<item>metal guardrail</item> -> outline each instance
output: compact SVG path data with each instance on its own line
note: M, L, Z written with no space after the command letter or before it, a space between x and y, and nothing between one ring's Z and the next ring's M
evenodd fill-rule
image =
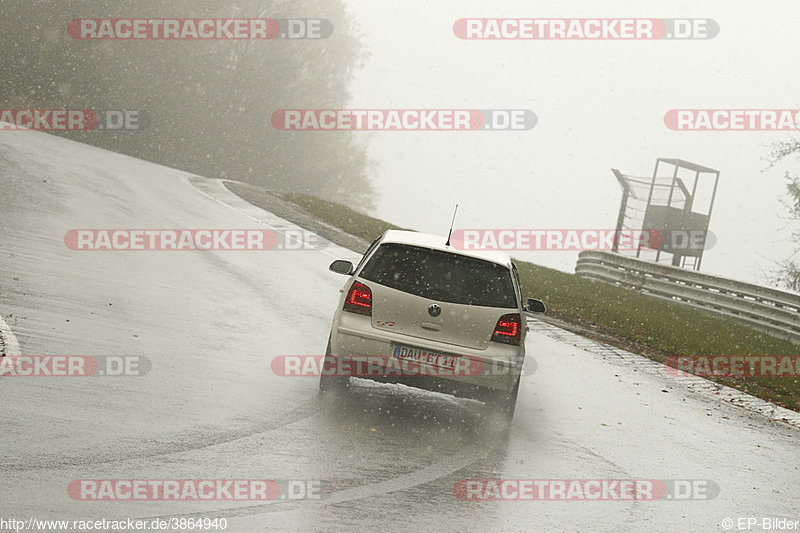
M575 273L585 277L614 284L656 297L684 304L720 315L747 325L752 328L800 344L800 295L769 288L669 266L656 264L609 252L586 252L580 252Z

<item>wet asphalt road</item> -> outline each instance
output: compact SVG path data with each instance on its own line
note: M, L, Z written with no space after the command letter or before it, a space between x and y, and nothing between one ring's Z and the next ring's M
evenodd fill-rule
M41 134L19 133L0 136L0 313L17 336L23 354L146 357L152 368L143 376L75 378L0 378L0 518L98 519L197 516L228 519L228 531L377 531L721 531L725 517L800 517L800 430L688 390L668 377L640 372L635 364L611 361L534 331L528 338L528 352L536 359L536 373L523 379L516 418L509 433L484 418L480 403L393 386L356 383L350 395L337 402L320 402L315 379L277 377L269 366L276 355L322 355L342 278L326 270L332 257L352 258L354 254L345 250L248 252L75 252L64 246L65 231L77 228L260 228L285 224L234 196L215 180L191 181L189 174ZM463 478L600 479L712 479L721 492L705 501L574 502L553 501L465 502L453 496L453 484ZM71 480L88 479L265 479L318 481L323 498L316 500L257 502L89 502L72 499L66 490Z

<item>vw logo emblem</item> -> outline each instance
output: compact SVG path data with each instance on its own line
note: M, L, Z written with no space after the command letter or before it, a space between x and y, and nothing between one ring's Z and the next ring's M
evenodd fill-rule
M441 308L438 304L433 304L429 306L428 311L429 315L433 317L438 317L441 313Z

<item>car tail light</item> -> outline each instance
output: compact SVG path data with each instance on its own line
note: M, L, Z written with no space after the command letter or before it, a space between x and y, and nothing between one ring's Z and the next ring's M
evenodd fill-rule
M497 323L493 334L491 340L497 342L515 345L519 345L521 338L521 331L522 327L520 314L515 313L504 315L500 317Z
M343 307L344 311L371 316L372 314L372 293L369 287L357 281L355 281L349 290Z

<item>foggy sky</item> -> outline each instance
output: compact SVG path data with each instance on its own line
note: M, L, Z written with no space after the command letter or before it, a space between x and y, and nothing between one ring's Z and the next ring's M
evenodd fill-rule
M454 203L461 203L456 228L614 228L621 192L610 170L614 166L627 174L650 176L656 157L677 157L721 170L720 186L710 228L717 236L716 246L706 252L702 271L762 283L775 262L785 258L793 251L781 201L784 194L784 171L797 167L795 159L765 172L769 143L790 138L788 132L699 132L669 131L662 118L672 108L797 108L800 73L796 68L796 3L792 2L640 2L505 2L502 7L481 2L413 2L400 5L386 0L361 0L348 2L370 56L352 81L352 108L528 108L536 112L539 122L533 130L520 132L368 132L370 154L377 164L371 180L379 195L376 216L423 232L446 233ZM720 25L720 34L711 40L663 41L468 41L455 38L452 23L462 17L631 17L714 18ZM565 271L573 271L577 253L548 251L513 255Z

